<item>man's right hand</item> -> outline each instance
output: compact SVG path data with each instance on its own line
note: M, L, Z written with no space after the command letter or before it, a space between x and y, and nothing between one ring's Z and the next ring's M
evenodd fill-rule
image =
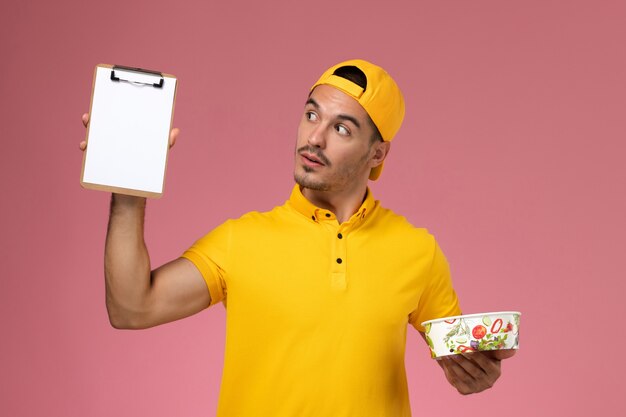
M176 142L178 136L181 130L177 128L173 128L170 133L169 140L169 148L173 147ZM89 113L84 113L82 116L82 122L85 128L88 126L90 117ZM87 146L87 142L82 140L79 144L80 151L84 151L85 150Z

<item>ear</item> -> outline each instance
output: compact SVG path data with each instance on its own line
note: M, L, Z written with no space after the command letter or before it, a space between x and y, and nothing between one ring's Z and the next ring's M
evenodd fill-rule
M382 163L390 151L391 143L383 141L379 141L372 145L373 154L370 160L370 168L376 167Z

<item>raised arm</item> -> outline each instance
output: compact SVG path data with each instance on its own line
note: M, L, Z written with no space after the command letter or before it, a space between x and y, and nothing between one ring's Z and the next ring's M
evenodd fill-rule
M155 326L195 314L210 305L210 296L204 280L196 267L188 260L179 258L152 271L148 252L144 240L143 226L146 200L143 198L113 194L105 250L106 304L111 324L117 328L137 329Z
M105 249L105 267L106 305L111 325L116 328L133 329L147 328L172 321L195 314L208 306L211 300L209 292L201 274L191 262L183 258L179 258L152 271L148 251L144 241L144 222L146 199L113 193ZM174 128L170 135L170 147L174 144L179 130ZM82 116L84 125L88 124L89 118L86 114ZM84 150L87 144L83 141L79 147Z

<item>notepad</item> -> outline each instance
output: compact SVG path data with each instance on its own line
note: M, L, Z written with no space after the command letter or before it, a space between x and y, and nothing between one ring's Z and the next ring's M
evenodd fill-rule
M87 147L84 154L80 185L86 188L113 192L130 195L155 198L162 197L169 144L169 135L172 124L177 81L174 76L144 69L101 64L96 66L95 70L90 110L90 119L87 130Z

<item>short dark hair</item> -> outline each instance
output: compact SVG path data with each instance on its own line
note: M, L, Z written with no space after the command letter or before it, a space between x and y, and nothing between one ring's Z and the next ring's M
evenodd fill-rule
M355 66L343 66L336 69L333 73L333 75L339 76L352 82L361 87L365 91L367 88L367 78L365 74L362 70ZM373 129L374 133L371 138L371 143L379 141L383 141L382 134L381 136L379 129L368 114L368 118Z

